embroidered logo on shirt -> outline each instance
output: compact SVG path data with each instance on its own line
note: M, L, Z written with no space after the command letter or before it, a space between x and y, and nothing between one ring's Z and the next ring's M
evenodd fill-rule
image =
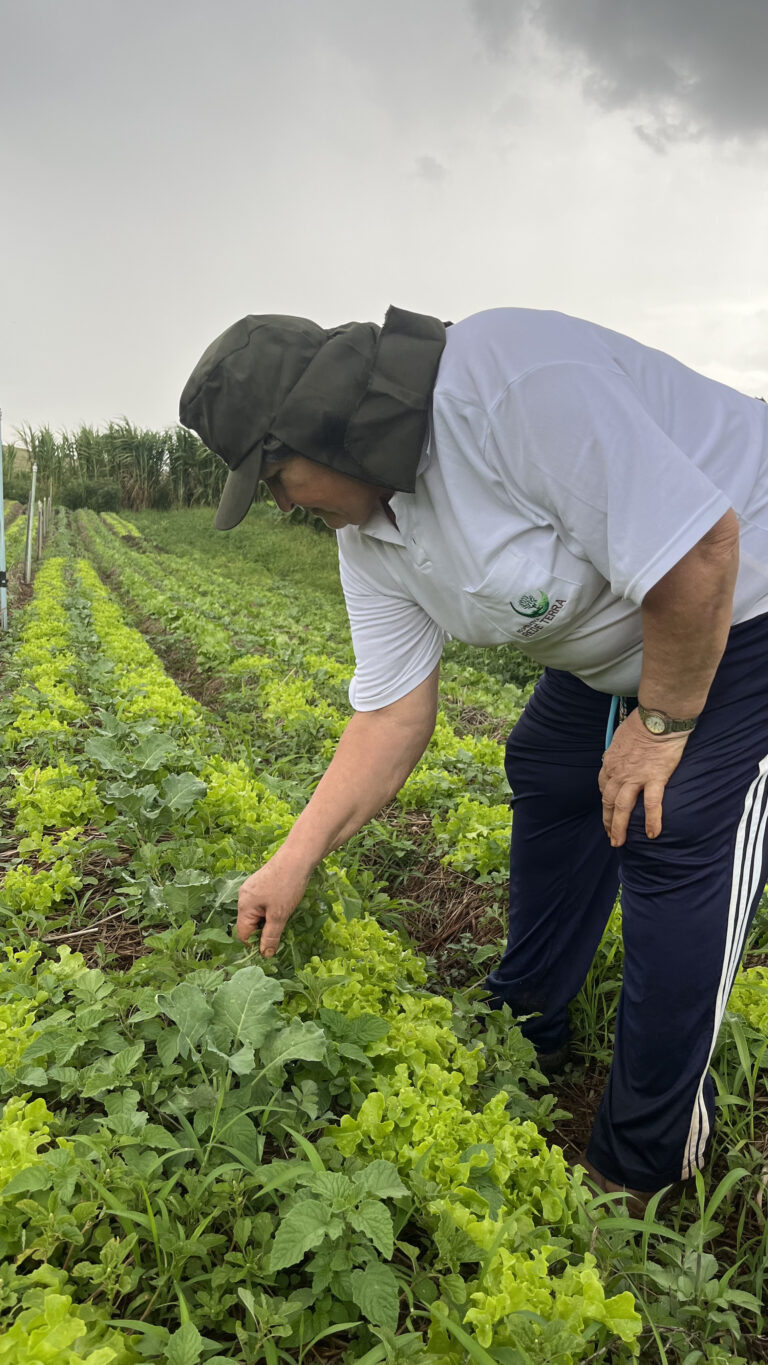
M556 617L566 604L566 599L556 599L543 616L538 620L530 622L526 625L517 629L516 633L517 637L528 638L536 634L543 629L545 625L551 621Z
M515 612L525 617L534 618L542 616L549 609L549 597L541 589L537 592L530 592L522 594L509 603Z

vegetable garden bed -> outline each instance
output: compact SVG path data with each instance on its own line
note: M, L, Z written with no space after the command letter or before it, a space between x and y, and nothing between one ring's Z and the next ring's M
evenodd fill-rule
M205 539L210 512L118 517L62 513L33 593L1 652L3 757L0 908L6 944L0 988L0 1362L186 1363L417 1362L426 1365L589 1361L762 1359L765 1145L765 984L742 985L716 1058L722 1124L713 1170L675 1213L637 1225L610 1196L592 1200L552 1136L562 1120L511 1017L487 1013L478 986L501 923L508 819L498 736L524 700L523 676L484 675L449 650L437 734L397 803L316 873L273 961L232 941L238 883L277 846L322 770L344 723L351 652L333 566L334 542L303 527L279 527L261 506L262 544L252 522L229 538ZM605 1064L620 966L620 922L615 917L575 1012L586 1058ZM431 915L417 901L425 877L434 894ZM453 912L448 933L435 934L440 905ZM755 952L768 947L764 917L754 932ZM305 546L313 577L299 573ZM176 681L195 679L194 698ZM591 1073L575 1067L568 1086Z

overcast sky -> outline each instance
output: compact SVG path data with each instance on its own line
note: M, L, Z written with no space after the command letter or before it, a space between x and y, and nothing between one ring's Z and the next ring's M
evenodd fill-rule
M329 326L352 319L381 321L388 303L453 319L500 304L560 309L629 333L748 393L768 394L768 0L99 0L0 0L0 401L5 441L22 422L68 429L126 416L138 425L162 427L176 421L179 392L202 350L229 324L248 312L297 313Z

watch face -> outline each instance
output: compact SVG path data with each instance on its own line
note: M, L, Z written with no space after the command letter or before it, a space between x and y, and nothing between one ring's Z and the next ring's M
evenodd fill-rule
M646 727L651 733L659 735L665 733L666 727L665 721L661 716L653 714L647 714L644 719L644 723Z

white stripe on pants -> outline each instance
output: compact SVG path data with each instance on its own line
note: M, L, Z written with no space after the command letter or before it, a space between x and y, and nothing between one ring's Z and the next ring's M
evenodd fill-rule
M709 1117L703 1101L703 1089L744 944L750 907L759 888L762 848L768 816L768 802L766 798L766 786L768 782L768 754L760 762L758 775L749 787L737 832L723 969L718 993L711 1045L695 1099L681 1177L686 1180L700 1167L710 1130Z

